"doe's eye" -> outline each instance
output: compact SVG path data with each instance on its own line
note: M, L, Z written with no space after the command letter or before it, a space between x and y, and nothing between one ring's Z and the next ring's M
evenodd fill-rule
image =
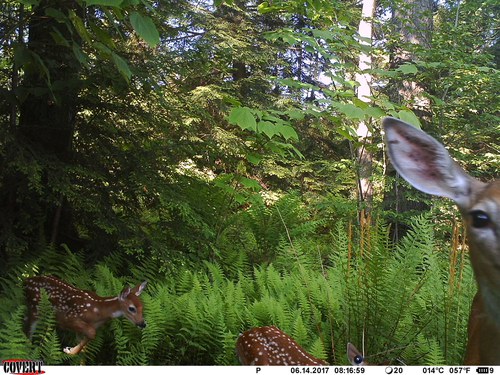
M475 228L484 228L488 226L491 222L489 215L485 212L481 210L475 210L470 212L470 215L472 219L472 226Z
M137 310L136 309L134 306L129 306L128 309L128 311L132 313L136 313Z

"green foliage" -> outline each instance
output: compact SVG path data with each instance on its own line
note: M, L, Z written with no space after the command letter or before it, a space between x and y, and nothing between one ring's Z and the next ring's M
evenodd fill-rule
M447 213L433 224L418 212L382 212L383 218L395 218L412 228L399 244L389 241L389 228L381 222L370 225L360 224L356 148L366 146L373 154L374 201L394 182L385 175L378 120L387 113L426 129L446 142L453 155L476 177L492 180L498 172L498 43L494 2L468 1L435 3L434 25L429 45L406 43L388 13L410 6L401 0L377 5L374 39L369 43L356 34L360 19L358 1L263 2L256 7L240 1L172 2L92 0L76 2L7 0L0 2L1 51L0 100L0 263L1 322L0 357L18 352L26 357L43 357L46 363L93 364L235 364L234 342L239 332L255 325L275 324L293 336L312 353L335 363L345 363L345 341L365 342L372 362L394 359L413 364L460 363L474 281L466 257L457 252L458 234L451 234L450 204L433 203L433 215ZM141 331L121 319L103 326L85 352L73 359L61 354L61 346L77 343L75 335L57 330L45 298L42 303L43 317L32 344L22 332L22 279L38 273L55 274L76 286L114 297L127 282L150 281L144 299L148 327ZM355 80L361 51L373 57L371 104L358 100ZM415 84L422 90L416 98L390 99L395 86ZM373 134L373 144L360 145L356 130L362 120ZM428 199L409 191L407 199L416 205ZM405 29L418 33L418 23L408 17ZM394 61L400 48L413 60ZM415 116L422 105L425 116Z
M5 324L0 328L0 332L3 337L7 337L10 339L0 341L0 355L4 358L28 358L32 351L32 349L29 340L23 332L23 321L26 311L25 307L21 304L14 310L9 319L4 320Z
M61 344L56 332L56 323L55 318L51 304L48 298L48 294L42 290L39 308L40 319L38 319L33 335L33 343L34 349L32 355L27 358L37 358L42 359L45 364L60 364L64 356L63 352L61 350Z
M312 256L316 264L300 255L289 254L288 262L271 262L267 265L243 269L229 278L219 263L207 262L197 269L179 268L168 275L151 273L145 266L133 269L136 282L148 277L149 284L142 296L147 327L141 331L124 319L115 319L101 328L96 339L75 359L61 353L62 345L73 345L76 336L55 329L55 322L50 303L44 293L40 308L41 316L31 345L22 331L24 309L19 298L19 285L3 291L2 299L11 310L2 309L1 318L9 324L1 330L10 333L0 336L1 356L19 353L30 358L42 358L47 363L77 363L82 357L86 364L159 365L204 364L232 365L237 363L234 348L238 333L255 326L275 325L292 336L297 342L314 355L335 364L346 364L345 344L349 341L361 346L362 340L372 363L389 360L395 363L418 364L460 364L466 339L467 311L475 288L469 264L457 262L450 267L450 255L436 247L433 226L428 217L418 217L413 223L412 229L398 246L388 246L388 229L382 224L363 227L360 232L349 230L347 223L337 222L335 230L328 234L331 245L322 259ZM74 278L72 267L60 267L60 271L66 269L68 274L60 273L61 278L72 279L82 286L85 278L93 279L92 288L102 295L116 295L125 283L111 272L120 257L108 257L79 278ZM51 248L42 259L50 258ZM69 265L78 258L68 258Z

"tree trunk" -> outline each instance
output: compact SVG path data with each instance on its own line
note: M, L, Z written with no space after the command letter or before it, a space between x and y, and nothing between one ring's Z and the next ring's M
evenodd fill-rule
M71 158L71 143L73 136L79 86L79 64L71 48L54 42L53 36L58 35L63 38L71 45L75 38L68 25L48 16L46 12L49 8L67 15L70 9L80 16L83 11L76 0L72 1L42 0L34 9L28 25L29 34L27 46L23 47L25 52L22 56L23 75L19 84L13 79L13 84L18 84L17 94L20 103L17 124L15 111L11 115L10 144L3 163L11 168L5 172L5 183L0 190L0 221L6 230L0 244L0 248L7 261L8 256L20 255L24 251L42 247L49 241L55 242L61 220L61 206L64 199L59 192L64 178L64 166Z
M26 70L22 86L28 94L26 98L21 104L19 130L25 141L36 148L37 152L49 155L64 161L68 159L71 147L76 109L79 64L70 48L66 48L55 44L52 36L55 30L68 41L72 41L72 36L66 25L58 22L53 18L45 16L46 8L54 8L66 14L69 9L75 10L80 9L76 1L58 1L44 0L36 7L29 25L29 38L28 47L31 52L38 55L43 61L47 70L48 74L41 74L40 69Z
M359 199L366 211L369 211L371 206L373 193L373 185L371 179L373 170L372 161L373 157L370 151L371 139L371 132L368 125L365 121L361 121L358 126L357 131L357 135L361 145L357 150L358 166L358 183ZM361 52L359 59L359 68L360 72L356 76L356 80L359 85L357 95L358 99L369 104L371 93L371 75L365 71L372 68L372 59L370 53ZM375 0L363 0L362 17L359 26L358 33L362 37L361 44L370 45L366 40L372 40L372 21L375 10Z
M392 20L395 34L399 36L399 40L395 42L391 52L390 63L393 69L405 63L411 63L416 56L412 51L412 45L419 45L430 48L433 28L433 0L411 0L402 2L393 11ZM423 203L424 195L407 186L396 174L392 166L388 165L386 169L386 175L394 182L384 198L384 205L387 210L395 211L397 215L392 221L392 234L395 241L402 237L408 229L407 225L398 218L411 211L428 211L427 203ZM401 104L412 110L420 119L424 123L430 120L430 102L422 95L425 89L422 84L407 80L399 80L391 83L388 88L391 101ZM421 195L423 200L407 199L410 192L414 195Z

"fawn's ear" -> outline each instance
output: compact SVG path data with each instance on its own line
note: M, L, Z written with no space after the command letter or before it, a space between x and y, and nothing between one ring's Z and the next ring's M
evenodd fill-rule
M126 299L129 295L131 292L131 288L127 286L122 291L119 296L119 299L122 301Z
M364 366L366 363L362 354L354 345L349 342L347 345L347 354L349 362L354 366Z
M137 296L139 296L145 288L147 284L147 281L145 281L143 282L135 287L134 286L133 293Z

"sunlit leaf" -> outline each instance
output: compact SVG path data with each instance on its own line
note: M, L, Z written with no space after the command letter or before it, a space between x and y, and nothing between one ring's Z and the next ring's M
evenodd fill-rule
M260 184L256 181L252 179L244 177L241 177L237 180L246 188L248 188L252 190L257 191L261 190L261 188Z
M134 29L141 38L143 39L152 47L156 46L160 40L159 34L157 29L151 18L147 16L144 16L137 12L132 12L130 15L130 21Z
M298 135L293 127L292 127L288 125L281 125L283 126L279 126L279 133L287 140L292 139L298 141Z
M405 74L416 74L418 71L416 65L412 64L404 64L397 68L396 70L401 72Z
M242 130L249 129L255 131L257 130L257 124L254 116L249 108L245 107L236 107L231 110L228 120L232 124L238 125Z
M384 111L377 107L368 107L364 109L365 114L376 119L380 118L386 115L386 114Z
M258 130L259 132L265 134L270 140L275 135L279 133L278 128L276 125L271 122L267 121L260 121L258 124Z
M416 115L411 111L407 110L400 110L398 113L398 117L403 121L412 125L413 125L418 128L421 129L421 125L420 121Z
M336 108L350 119L363 119L365 115L364 111L360 108L351 103L343 104L345 103L333 103Z
M260 164L261 160L262 160L262 156L258 154L250 153L248 154L247 155L247 160L254 165L256 165Z

